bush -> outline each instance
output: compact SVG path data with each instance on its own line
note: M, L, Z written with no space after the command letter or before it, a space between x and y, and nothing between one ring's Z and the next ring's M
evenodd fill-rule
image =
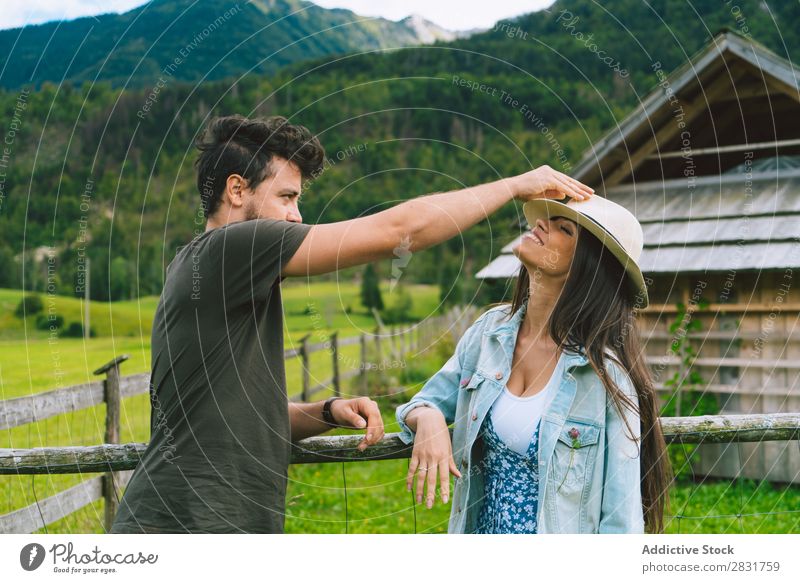
M70 322L68 326L63 331L60 336L67 337L82 338L84 335L84 328L82 323L78 322ZM96 333L94 328L90 326L89 335L91 337L96 337Z
M42 312L43 308L43 303L40 296L36 293L31 295L24 296L17 306L15 313L16 316L22 318L28 315L33 315Z
M413 302L411 294L404 286L398 285L394 294L394 297L391 305L382 310L381 316L385 324L393 325L412 321L411 312L413 306Z
M39 314L36 318L36 329L48 331L52 328L59 329L63 328L64 322L64 318L60 315L56 314L50 317L45 314Z

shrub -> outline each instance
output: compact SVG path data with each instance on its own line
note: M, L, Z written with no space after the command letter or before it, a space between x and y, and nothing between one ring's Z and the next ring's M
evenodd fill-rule
M37 329L46 331L52 329L50 328L61 329L64 325L64 318L60 315L56 314L51 317L45 314L39 314L36 318L36 325Z
M67 337L82 338L84 335L84 328L82 323L78 322L70 322L68 326L63 331L60 336ZM94 328L90 326L89 335L91 337L96 337L96 333Z
M40 296L37 294L33 294L24 296L17 306L15 312L16 316L21 318L27 315L31 315L39 313L43 310L43 303Z
M382 311L382 318L385 324L398 324L412 321L411 312L413 305L412 297L409 291L402 285L398 285L396 289L392 303Z

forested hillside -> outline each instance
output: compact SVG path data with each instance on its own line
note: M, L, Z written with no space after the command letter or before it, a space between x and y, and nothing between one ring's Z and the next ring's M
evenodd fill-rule
M287 64L312 58L380 48L417 45L439 38L452 39L455 35L419 18L396 22L380 18L360 16L348 10L323 8L304 0L152 0L123 14L107 14L0 31L0 53L10 56L12 66L6 67L0 76L0 86L8 88L66 80L73 83L107 81L116 86L135 87L154 87L160 80L197 81L215 80L245 73L270 74Z
M97 299L121 299L160 292L164 268L178 247L203 229L194 179L192 140L210 116L233 113L248 115L282 114L311 128L324 142L331 161L320 178L309 186L301 208L306 222L326 222L355 217L428 192L455 188L514 174L546 162L568 173L588 146L623 117L658 81L650 65L657 60L668 71L682 64L724 26L752 37L779 54L800 63L798 2L739 1L735 11L726 1L640 0L567 0L467 39L399 51L323 58L289 65L270 75L240 72L241 76L197 84L169 81L154 96L152 88L122 90L107 82L58 85L47 83L38 91L11 90L0 93L6 128L15 128L0 175L0 287L22 286L13 257L26 249L26 260L33 261L32 249L44 245L57 247L57 284L64 293L74 288L80 252L92 258L92 295ZM457 299L474 291L473 274L494 256L513 234L522 210L511 206L451 243L413 256L402 272L407 281L451 284L460 271ZM46 269L27 269L25 287L44 289ZM382 265L383 277L390 277L391 265Z

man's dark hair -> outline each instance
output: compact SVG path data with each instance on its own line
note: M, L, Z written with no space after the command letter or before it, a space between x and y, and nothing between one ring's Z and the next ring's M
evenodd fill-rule
M250 119L238 114L213 118L194 144L201 152L195 163L197 170L197 185L206 219L215 213L221 202L228 177L232 174L240 174L246 181L249 188L254 189L264 180L272 175L271 161L274 156L285 158L298 166L304 179L315 177L321 171L325 155L324 149L317 138L304 126L289 124L286 118L279 116Z

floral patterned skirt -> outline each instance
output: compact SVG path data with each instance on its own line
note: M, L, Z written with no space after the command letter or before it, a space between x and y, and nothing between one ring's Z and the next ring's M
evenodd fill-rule
M491 414L488 414L482 428L484 443L485 491L475 533L482 534L536 533L539 492L538 451L539 423L525 455L521 455L507 446L495 432L491 419Z

